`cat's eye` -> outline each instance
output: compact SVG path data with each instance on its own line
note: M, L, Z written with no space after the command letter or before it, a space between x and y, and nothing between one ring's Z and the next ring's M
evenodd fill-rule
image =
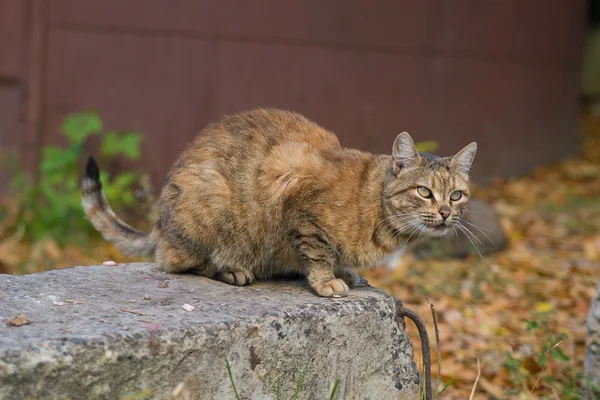
M417 189L418 194L423 197L425 198L429 198L432 197L432 193L431 190L423 186L418 186Z
M462 191L458 190L451 193L450 198L453 201L457 201L461 199L463 195Z

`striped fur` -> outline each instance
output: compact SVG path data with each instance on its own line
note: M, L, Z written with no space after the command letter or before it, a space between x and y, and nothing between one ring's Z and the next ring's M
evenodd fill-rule
M113 211L107 201L103 191L99 175L99 169L94 158L90 156L87 161L85 173L81 188L82 194L82 204L86 214L96 229L103 234L104 238L115 245L119 250L128 255L135 256L154 256L158 237L158 229L156 229L149 235L135 229L121 220Z

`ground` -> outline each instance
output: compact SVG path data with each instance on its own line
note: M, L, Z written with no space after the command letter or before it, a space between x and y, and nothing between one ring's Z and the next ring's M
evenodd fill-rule
M467 399L475 386L474 399L572 399L583 398L578 393L585 351L586 318L600 272L600 117L583 112L582 116L583 138L583 155L557 165L540 167L529 176L517 179L501 180L490 187L474 189L475 195L495 205L510 240L508 249L486 257L474 255L464 260L448 259L418 260L408 255L393 270L383 267L373 268L365 274L370 283L396 296L425 319L433 344L433 371L437 371L437 352L430 309L427 299L434 304L439 327L441 362L440 390L447 385L441 399ZM97 242L85 249L71 244L62 249L51 239L32 245L22 242L19 230L11 216L11 199L2 202L5 217L0 226L0 273L27 273L64 266L98 264L104 260L129 261L108 244ZM420 345L415 328L408 323L418 358ZM479 370L481 376L475 385Z

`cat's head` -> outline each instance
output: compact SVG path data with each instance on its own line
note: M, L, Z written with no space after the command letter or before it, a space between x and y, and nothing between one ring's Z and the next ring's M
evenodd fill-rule
M453 157L442 157L418 152L412 139L407 132L402 132L396 139L393 145L391 170L384 184L383 199L384 217L399 236L415 238L419 236L442 236L454 228L464 228L461 224L461 216L465 211L470 196L468 176L478 145L474 142L466 146Z

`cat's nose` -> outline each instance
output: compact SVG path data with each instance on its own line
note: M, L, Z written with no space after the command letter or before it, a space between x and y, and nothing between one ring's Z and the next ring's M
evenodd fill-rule
M447 206L441 206L439 210L439 213L445 221L451 214L451 209Z

